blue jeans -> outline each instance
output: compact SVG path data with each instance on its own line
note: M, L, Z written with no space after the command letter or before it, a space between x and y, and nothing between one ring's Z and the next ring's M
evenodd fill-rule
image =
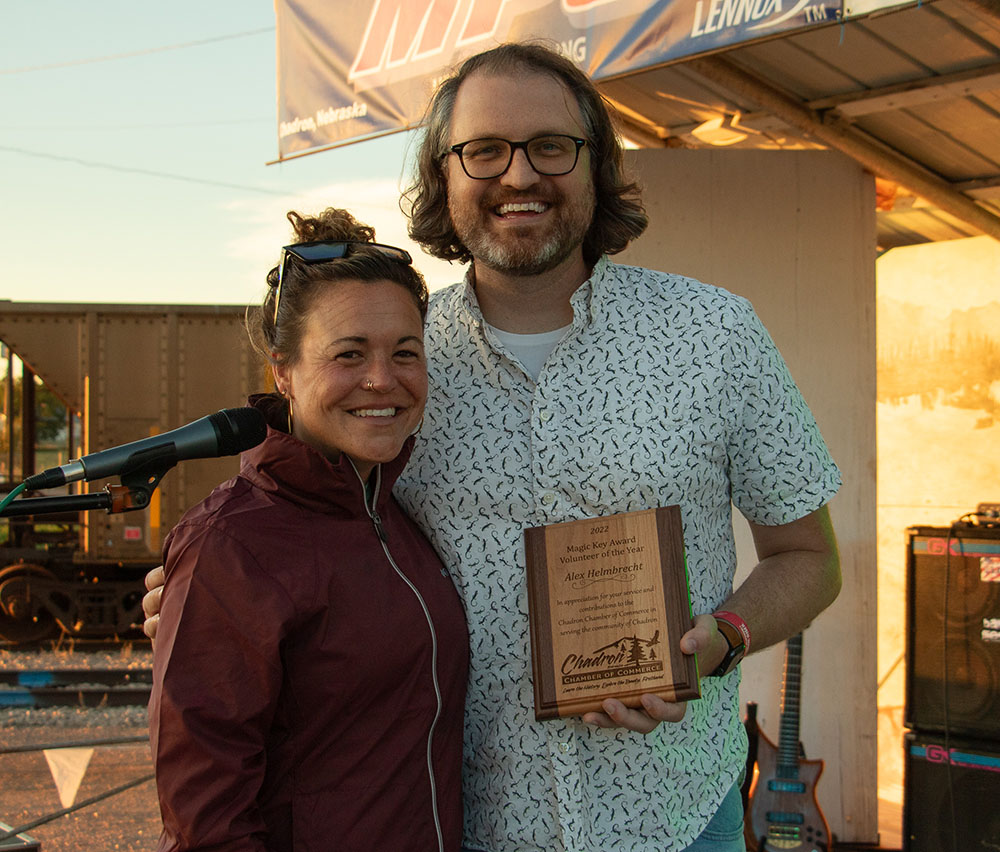
M746 852L743 832L744 824L744 815L739 782L737 782L725 797L719 808L703 832L684 852ZM473 850L463 849L463 852L473 852Z
M684 852L746 852L743 830L744 826L744 814L739 780L731 789L724 799L719 808L703 832Z

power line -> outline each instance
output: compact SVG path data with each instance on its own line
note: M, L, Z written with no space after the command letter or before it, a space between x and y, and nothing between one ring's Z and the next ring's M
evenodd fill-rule
M89 64L113 61L157 53L202 46L223 41L247 37L276 31L274 26L265 28L209 38L195 41L99 57L61 62L43 65L9 69L0 69L0 75L8 75L63 68Z
M137 174L192 183L266 194L277 196L285 196L290 193L281 191L186 176L144 169L135 168L65 156L44 153L8 146L0 146L1 151L97 168L102 168L114 171Z
M87 132L162 129L172 129L193 127L229 126L241 124L259 124L266 123L273 124L274 116L255 118L231 119L222 119L210 121L202 121L159 123L129 124L114 125L110 124L90 125L8 125L0 124L0 132L32 132L47 131L72 132L76 131Z

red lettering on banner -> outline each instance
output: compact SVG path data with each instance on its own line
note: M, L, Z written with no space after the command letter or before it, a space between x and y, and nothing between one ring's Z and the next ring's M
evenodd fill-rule
M561 0L561 8L572 25L579 30L587 30L629 17L638 16L649 16L657 21L663 17L663 12L650 10L655 5L648 0ZM650 20L650 24L655 30L657 25L654 20Z
M503 38L509 31L509 23L516 15L526 13L550 4L553 0L471 0L461 31L461 35L457 43L465 48L472 43L493 38ZM599 0L600 3L608 0Z
M556 0L374 0L358 51L346 78L358 91L432 73L448 65L459 51L463 56L478 43L504 38L517 17L552 4ZM648 0L563 0L565 12L575 14L599 8L613 10L612 18L629 14L633 5L645 6Z
M425 27L420 39L420 43L415 55L420 56L435 53L440 53L444 48L445 42L457 13L459 4L457 0L435 0L426 21Z
M458 0L428 0L422 3L417 0L376 0L353 65L349 75L349 79L377 72L394 65L403 64L414 58L442 51L459 5Z
M465 23L460 41L464 42L473 41L490 35L495 31L498 21L500 12L506 0L474 0Z

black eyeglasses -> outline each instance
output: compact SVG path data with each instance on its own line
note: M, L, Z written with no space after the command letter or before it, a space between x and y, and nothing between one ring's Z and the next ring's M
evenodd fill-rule
M557 134L540 136L525 141L515 142L499 138L484 138L467 141L450 147L447 152L458 155L464 171L470 178L481 180L497 178L506 173L512 162L515 151L519 149L523 150L531 167L542 176L558 176L570 173L577 164L580 150L586 143L586 139Z
M389 245L363 241L311 241L284 246L279 259L273 322L276 326L281 293L282 283L290 255L306 265L330 261L350 256L359 248L371 248L397 262L408 265L412 263L412 257L406 250Z

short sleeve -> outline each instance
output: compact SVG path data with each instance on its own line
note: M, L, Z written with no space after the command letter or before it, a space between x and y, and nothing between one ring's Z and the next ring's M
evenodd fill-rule
M735 417L728 441L732 503L752 522L764 525L778 525L792 522L823 506L840 489L841 475L828 450L817 424L770 335L748 302L741 300L744 307L731 335L727 354L730 398Z

